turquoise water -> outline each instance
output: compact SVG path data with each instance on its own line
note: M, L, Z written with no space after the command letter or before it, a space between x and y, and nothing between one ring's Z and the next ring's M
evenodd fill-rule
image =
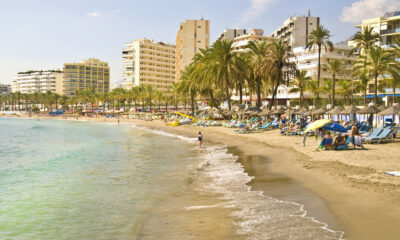
M144 216L143 211L156 203L156 197L171 194L179 182L179 176L172 178L168 177L169 174L185 167L190 159L186 157L192 145L169 137L152 134L126 126L117 127L112 125L64 121L5 119L0 119L0 239L130 239L137 234Z
M230 154L225 146L206 145L202 150L196 149L195 139L170 134L165 132L145 129L129 124L118 126L111 123L94 123L73 121L13 119L0 118L0 240L63 239L131 239L208 239L250 239L254 240L275 239L340 239L344 233L331 230L327 225L307 215L303 205L271 198L267 193L252 190L247 184L252 180L234 155Z

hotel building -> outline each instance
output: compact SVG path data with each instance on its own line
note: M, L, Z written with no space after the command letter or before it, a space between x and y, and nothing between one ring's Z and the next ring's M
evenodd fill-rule
M391 45L394 44L394 40L400 39L400 11L396 11L394 12L389 12L385 13L382 17L371 18L369 19L363 20L361 24L354 26L361 30L367 27L372 28L372 32L380 35L380 41L376 42L376 45L380 46L384 48L391 48ZM387 96L391 97L393 89L389 88L385 88L382 92L378 90L378 97L385 97L387 102ZM371 79L367 93L367 97L374 98L374 83ZM347 45L354 48L357 44L353 41L349 41ZM396 96L400 96L400 88L395 88ZM383 78L380 78L379 81L383 80Z
M200 49L204 49L210 46L209 37L210 39L210 26L208 20L200 19L202 20L186 20L180 24L176 39L176 58L175 71L176 69L175 77L175 81L179 81L180 73L186 66L190 64L192 60L196 53L198 53Z
M11 85L9 84L0 84L0 96L6 96L10 94L11 92Z
M308 16L303 16L291 17L284 22L282 26L275 30L270 36L275 38L282 39L282 41L288 44L293 49L298 47L302 47L307 45L308 39L309 34L319 26L320 22L320 17L311 17L309 12Z
M257 42L258 41L265 41L267 40L274 41L278 39L271 37L262 35L264 34L264 31L261 29L249 29L246 34L240 35L235 38L234 39L233 48L237 51L244 51L247 44L251 41Z
M92 89L96 92L103 93L109 92L110 84L110 69L107 63L94 58L90 58L79 63L64 63L64 86L64 94L68 96L73 96L77 90L81 90Z
M22 72L18 73L17 77L13 79L12 92L33 93L37 92L42 93L49 91L53 93L57 93L61 95L64 94L63 89L63 75L62 71L58 70L52 70L48 71L32 71Z
M389 12L384 14L384 16L380 17L363 20L361 24L355 26L360 29L367 27L372 28L374 33L381 35L380 41L376 44L383 47L390 48L390 45L394 43L394 40L400 38L400 11L393 12ZM350 41L348 46L354 46L354 42Z
M237 37L238 37L242 35L245 35L247 31L245 30L247 29L241 29L235 28L237 29L225 29L218 39L220 40L225 39L234 41L233 40Z
M337 59L345 63L342 73L336 75L336 80L338 81L348 79L348 80L352 79L351 74L352 70L353 62L357 60L356 56L350 54L352 48L348 46L344 45L334 45L334 49L330 52L329 48L327 52L323 47L321 54L321 72L320 79L322 84L326 81L332 81L332 73L329 72L326 66L328 59ZM297 63L297 69L300 71L307 71L307 76L311 77L312 79L316 80L318 75L318 53L317 49L310 50L303 47L293 48L293 52L296 57L292 60ZM291 87L283 86L279 86L277 94L277 99L281 99L283 101L293 99L298 99L301 95L298 93L290 93ZM312 98L311 93L305 92L305 98ZM325 98L327 95L322 94L321 97Z
M175 45L168 44L161 42L156 42L146 39L139 39L126 44L126 46L122 51L122 76L123 80L121 87L126 89L130 89L135 86L144 85L151 85L158 90L167 91L175 81Z

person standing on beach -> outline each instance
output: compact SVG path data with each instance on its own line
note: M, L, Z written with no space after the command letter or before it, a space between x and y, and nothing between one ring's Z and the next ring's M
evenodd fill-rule
M201 132L199 130L198 135L197 142L197 146L200 150L202 143L203 137Z

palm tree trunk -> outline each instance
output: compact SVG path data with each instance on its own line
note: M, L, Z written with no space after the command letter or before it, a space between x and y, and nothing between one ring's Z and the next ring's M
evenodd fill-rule
M335 74L333 74L332 77L332 110L335 106L335 81L336 83L335 78Z
M393 95L392 106L394 106L396 102L395 99L395 85L393 88ZM394 119L393 118L393 120L394 120Z
M238 92L239 90L239 103L242 104L243 96L243 92L242 85L243 84L239 83L239 87Z
M194 95L191 95L191 116L194 117Z
M213 93L213 92L210 88L209 93L211 101L211 105L212 107L216 107L215 99Z
M271 99L271 103L269 107L270 111L271 110L274 103L277 92L278 87L279 87L281 76L282 67L279 67L278 70L278 77L276 85L274 88L273 94Z
M367 89L365 89L364 92L364 108L366 106L367 102L367 95L366 97L367 93Z
M318 81L318 87L320 87L320 62L321 50L321 46L319 43L318 48L318 77L317 75Z
M231 99L229 91L229 84L227 76L225 76L225 91L228 103L228 110L231 111Z
M257 82L257 108L260 108L261 106L261 81L258 77Z
M377 93L377 87L378 87L377 83L378 75L375 75L375 89L374 90L375 94L374 98L375 104L374 102L375 106L377 106L377 102L378 98Z
M304 106L303 105L303 99L304 101L303 97L304 98L303 96L303 92L301 88L300 91L300 107Z

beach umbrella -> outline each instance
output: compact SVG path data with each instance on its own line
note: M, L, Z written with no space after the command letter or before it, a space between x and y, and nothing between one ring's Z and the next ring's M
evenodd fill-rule
M325 119L321 119L319 120L318 120L308 125L308 126L304 132L305 133L307 133L308 132L322 127L331 122L329 121L331 120Z
M266 116L271 115L272 114L272 110L266 109L264 109L261 113L261 115Z
M310 116L314 113L312 111L314 110L309 110L305 112L304 115L305 116Z
M294 114L301 115L307 112L307 110L303 107L301 108L293 113L296 113Z
M365 107L357 112L359 114L375 114L379 112L380 112L380 110L374 106L372 105L373 106L369 106Z
M337 115L341 114L344 109L339 106L337 106L326 113L333 115Z
M322 115L326 113L327 111L325 108L321 108L317 110L312 114L317 115Z
M352 114L356 114L360 109L352 105L348 106L346 106L344 110L341 113L341 114L352 115Z
M383 105L382 105L377 108L381 111L382 111L386 109L387 108Z
M365 107L356 113L360 114L378 114L376 113L380 112L378 108L372 105L370 106ZM377 125L377 118L375 118L375 122ZM371 125L373 125L372 123Z
M343 133L347 132L347 129L343 126L337 123L329 123L325 125L322 128L327 130L335 132L339 132Z
M396 115L400 113L400 107L396 106L392 106L390 107L389 107L386 109L378 113L380 115Z
M273 111L273 114L283 114L287 111L286 110L281 108L282 109L277 109Z

